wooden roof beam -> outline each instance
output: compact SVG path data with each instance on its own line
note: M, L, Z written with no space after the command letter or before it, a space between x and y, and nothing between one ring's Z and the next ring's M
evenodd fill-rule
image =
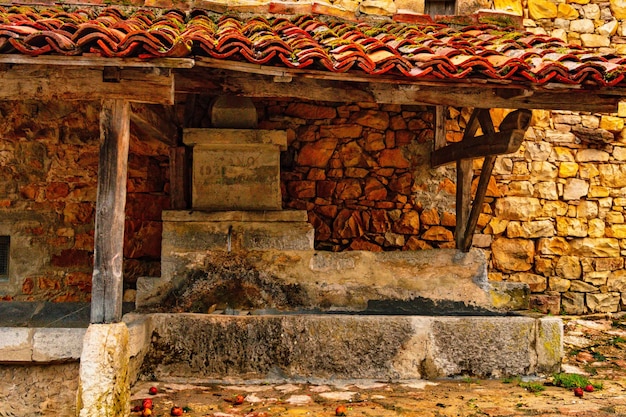
M420 104L465 107L565 110L599 112L616 112L620 96L626 96L626 91L620 88L587 90L580 86L546 85L542 86L517 84L484 80L447 80L435 81L398 79L381 76L377 77L344 73L339 74L320 71L299 71L282 68L254 66L221 61L220 68L203 67L198 62L194 68L187 70L175 70L176 92L191 93L204 93L211 88L224 93L259 98L290 98L319 101L346 102L369 102L411 105ZM219 62L212 62L216 67Z
M149 67L127 68L64 66L56 66L21 64L4 64L0 62L0 100L35 100L44 102L54 100L76 101L83 100L125 100L131 102L173 105L174 101L174 78L170 69Z

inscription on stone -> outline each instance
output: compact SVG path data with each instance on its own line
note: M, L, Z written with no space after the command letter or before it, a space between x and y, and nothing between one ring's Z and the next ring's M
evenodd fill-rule
M203 145L194 147L193 180L192 191L193 207L197 209L218 210L281 210L281 200L279 170L279 148L275 145Z

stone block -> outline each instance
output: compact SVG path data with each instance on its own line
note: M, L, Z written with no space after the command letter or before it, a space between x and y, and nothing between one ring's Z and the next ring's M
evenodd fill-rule
M566 3L559 3L557 9L557 14L558 18L570 20L578 19L579 15L578 11L573 7Z
M544 292L547 288L547 278L541 275L531 273L523 272L518 273L514 273L509 276L509 281L516 282L520 282L528 285L532 293L533 292Z
M584 47L590 48L599 47L610 47L610 37L596 34L589 34L585 33L581 35L582 43Z
M589 283L595 287L599 287L607 285L608 278L610 274L610 271L591 271L583 273L583 281ZM609 286L610 291L615 290Z
M510 272L527 271L531 269L535 250L532 240L518 239L497 238L492 245L492 251L494 266L501 271L506 272Z
M86 331L81 357L79 373L80 377L77 403L80 417L91 417L95 416L112 417L128 416L130 412L130 384L128 376L129 352L129 336L127 327L125 323L116 323L114 324L91 324Z
M574 239L569 243L573 254L580 256L591 257L598 257L602 258L607 257L620 257L620 248L618 239L610 238L584 238L582 239Z
M626 187L626 165L604 164L598 167L600 178L600 185L606 187L619 188Z
M560 371L561 366L561 361L563 357L563 340L564 334L563 323L561 319L552 317L545 317L538 320L537 333L537 343L536 347L537 353L537 372L549 375Z
M558 176L558 167L550 162L544 161L532 161L531 164L531 170L534 180L539 181L548 181L555 180Z
M529 17L534 20L545 19L553 19L558 16L557 7L555 3L548 0L529 0L528 3Z
M561 162L559 165L559 178L568 178L575 177L578 172L579 167L577 163L573 162Z
M571 283L570 287L570 291L580 293L587 293L599 291L599 288L580 280L572 280Z
M35 328L33 331L33 351L32 360L38 362L47 362L77 360L80 358L83 346L83 340L86 330L83 328Z
M490 281L491 288L490 293L494 307L509 310L525 310L529 308L529 303L530 289L528 285L524 283L500 281Z
M547 217L551 217L562 216L567 215L569 207L567 203L563 201L544 201L543 210L543 216ZM555 186L556 189L556 183Z
M523 16L523 8L521 0L494 0L494 9L499 10L514 14L519 16Z
M546 142L528 142L525 150L524 155L527 161L546 161L549 157L552 152L552 145Z
M542 255L554 255L558 256L562 255L566 255L570 253L571 249L570 245L567 240L561 237L554 237L552 238L543 238L538 241L537 248L537 252Z
M626 161L626 147L619 146L615 146L613 150L613 157L618 161Z
M337 315L333 316L261 316L233 317L181 314L154 314L155 329L161 337L148 354L147 361L150 365L145 371L163 380L172 376L205 380L221 378L225 375L270 380L278 373L283 378L350 378L401 379L434 378L466 374L495 377L532 374L539 369L551 370L560 363L562 339L559 335L558 321L542 323L529 317L450 317L360 316ZM197 334L197 338L184 337L190 333Z
M552 276L550 277L549 278L549 284L548 288L552 291L559 292L564 292L568 291L571 285L571 281L568 279L561 278L557 276Z
M556 234L554 224L549 220L540 220L536 221L524 222L510 221L507 227L507 238L523 238L527 239L530 238L551 237Z
M583 180L575 178L569 178L566 182L563 194L563 200L577 200L584 196L588 195L589 187L589 183Z
M610 155L608 152L595 149L582 149L577 152L576 157L576 162L608 162Z
M286 132L282 131L249 130L241 129L185 129L183 139L186 145L193 146L192 189L192 205L193 209L218 210L279 210L283 207L280 185L280 149L287 145Z
M529 305L529 309L535 311L545 314L560 315L560 293L554 294L534 294L530 296Z
M621 293L587 293L586 296L586 302L588 307L591 312L601 312L605 313L618 312L621 300Z
M580 33L594 33L595 29L594 22L590 19L580 19L570 22L570 31Z
M580 202L576 209L576 216L580 218L584 218L589 219L597 218L598 214L598 203L594 201L585 200Z
M561 216L556 218L556 226L557 232L559 236L568 237L587 237L587 222L583 219L578 218L564 217Z
M577 279L581 277L582 270L579 258L574 256L561 256L558 260L556 266L555 271L558 276L563 278L570 279Z
M530 181L513 181L508 184L508 189L507 196L516 196L529 197L533 196L534 188Z
M597 28L598 35L599 34L603 36L612 36L616 34L618 29L619 24L617 20L612 20L602 25ZM622 127L624 123L623 118L621 122ZM619 126L620 122L617 122L616 126ZM612 129L608 129L606 130L610 130ZM617 129L620 130L622 129Z
M113 324L91 324L86 331L80 363L80 380L78 390L78 406L80 417L103 416L111 417L128 416L130 412L130 383L128 379L128 329L124 323L117 323Z
M570 292L566 292L561 295L561 303L563 312L567 314L574 314L572 315L584 314L586 310L585 303L585 294L581 293Z
M626 271L622 269L611 272L608 278L607 285L609 291L622 292L622 293L626 292Z
M3 337L0 337L0 362L30 362L32 358L31 329L27 328L9 327L0 328L0 333Z
M606 237L622 239L626 238L626 224L614 224L606 228L605 231Z
M536 356L534 343L536 334L534 321L523 318L516 318L512 317L508 320L500 320L493 318L467 318L435 320L432 326L430 340L433 345L433 351L437 367L442 375L452 375L465 374L498 377L523 374L535 366ZM506 365L500 358L506 357Z
M559 199L558 195L557 186L555 182L540 182L534 185L534 197L538 197L545 200L549 200L554 201ZM545 204L544 207L544 215L549 216L545 210Z
M538 198L516 197L505 197L497 199L496 204L495 213L497 217L508 220L526 220L524 221L534 220L542 214L542 207Z
M600 128L613 132L621 132L624 128L624 119L620 117L605 115L603 115L600 120Z

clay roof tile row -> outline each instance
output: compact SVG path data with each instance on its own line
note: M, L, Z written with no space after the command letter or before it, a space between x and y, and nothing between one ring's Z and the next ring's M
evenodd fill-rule
M335 72L356 71L374 75L385 74L399 77L441 79L483 78L493 80L513 80L543 84L549 82L586 85L613 86L623 82L626 71L626 57L590 52L552 37L483 24L458 29L423 18L424 23L412 24L387 21L374 23L345 21L322 16L266 17L255 16L248 18L217 14L202 10L183 11L171 10L158 13L152 10L139 10L126 14L118 8L92 9L71 11L58 8L40 10L28 7L0 8L0 54L19 53L34 56L45 54L78 55L89 53L107 57L128 57L151 58L200 56L293 68L318 69Z

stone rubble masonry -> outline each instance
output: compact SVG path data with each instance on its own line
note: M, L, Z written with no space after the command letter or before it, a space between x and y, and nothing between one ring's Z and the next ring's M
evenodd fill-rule
M0 299L22 301L84 302L90 300L94 242L93 238L98 165L99 113L98 103L48 103L44 106L28 102L0 103L0 111L8 120L0 132L0 233L11 237L11 251L9 281L0 281ZM167 171L169 149L167 145L148 138L138 138L134 132L131 136L124 249L125 287L132 288L138 276L158 274L161 249L161 211L169 206Z

